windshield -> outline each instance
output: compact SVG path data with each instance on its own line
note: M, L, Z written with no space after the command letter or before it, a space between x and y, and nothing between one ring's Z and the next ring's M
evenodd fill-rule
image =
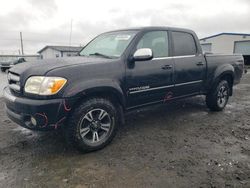
M107 58L117 58L121 56L135 35L137 31L118 31L120 32L115 32L107 33L100 35L97 37L86 46L80 53L80 55L85 56L93 56L91 55L97 56L101 56Z

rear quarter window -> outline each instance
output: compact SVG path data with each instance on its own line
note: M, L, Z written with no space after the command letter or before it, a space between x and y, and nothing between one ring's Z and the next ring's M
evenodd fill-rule
M182 32L172 32L173 43L174 47L173 52L174 50L174 55L177 56L194 55L196 54L197 50L196 44L194 39L192 35L188 33Z

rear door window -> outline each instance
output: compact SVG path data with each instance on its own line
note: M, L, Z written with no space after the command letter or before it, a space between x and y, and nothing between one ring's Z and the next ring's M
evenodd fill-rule
M172 32L172 36L174 45L174 50L173 48L174 54L174 56L180 56L191 55L195 55L197 51L197 50L196 46L195 41L192 35L188 33L182 32Z

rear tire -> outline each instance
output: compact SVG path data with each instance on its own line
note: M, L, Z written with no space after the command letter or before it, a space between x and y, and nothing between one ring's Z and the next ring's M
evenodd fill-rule
M222 111L225 107L228 101L230 92L230 89L228 81L224 80L221 80L206 96L206 103L208 108L212 111Z
M119 116L117 111L115 105L111 103L108 99L100 98L91 98L85 101L77 107L71 115L68 121L66 128L66 138L68 142L71 146L75 147L79 150L84 152L88 152L97 150L101 149L110 143L114 137L116 133L119 121Z

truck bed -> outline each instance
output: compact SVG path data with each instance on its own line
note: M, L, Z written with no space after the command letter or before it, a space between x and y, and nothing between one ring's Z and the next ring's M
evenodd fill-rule
M229 64L232 65L233 68L235 73L234 76L234 84L235 84L239 83L243 73L244 69L244 60L242 55L240 54L206 54L204 55L207 62L207 79L209 82L211 77L212 79L215 75L217 71L215 70L219 67L221 67L222 70L224 64L225 66Z

